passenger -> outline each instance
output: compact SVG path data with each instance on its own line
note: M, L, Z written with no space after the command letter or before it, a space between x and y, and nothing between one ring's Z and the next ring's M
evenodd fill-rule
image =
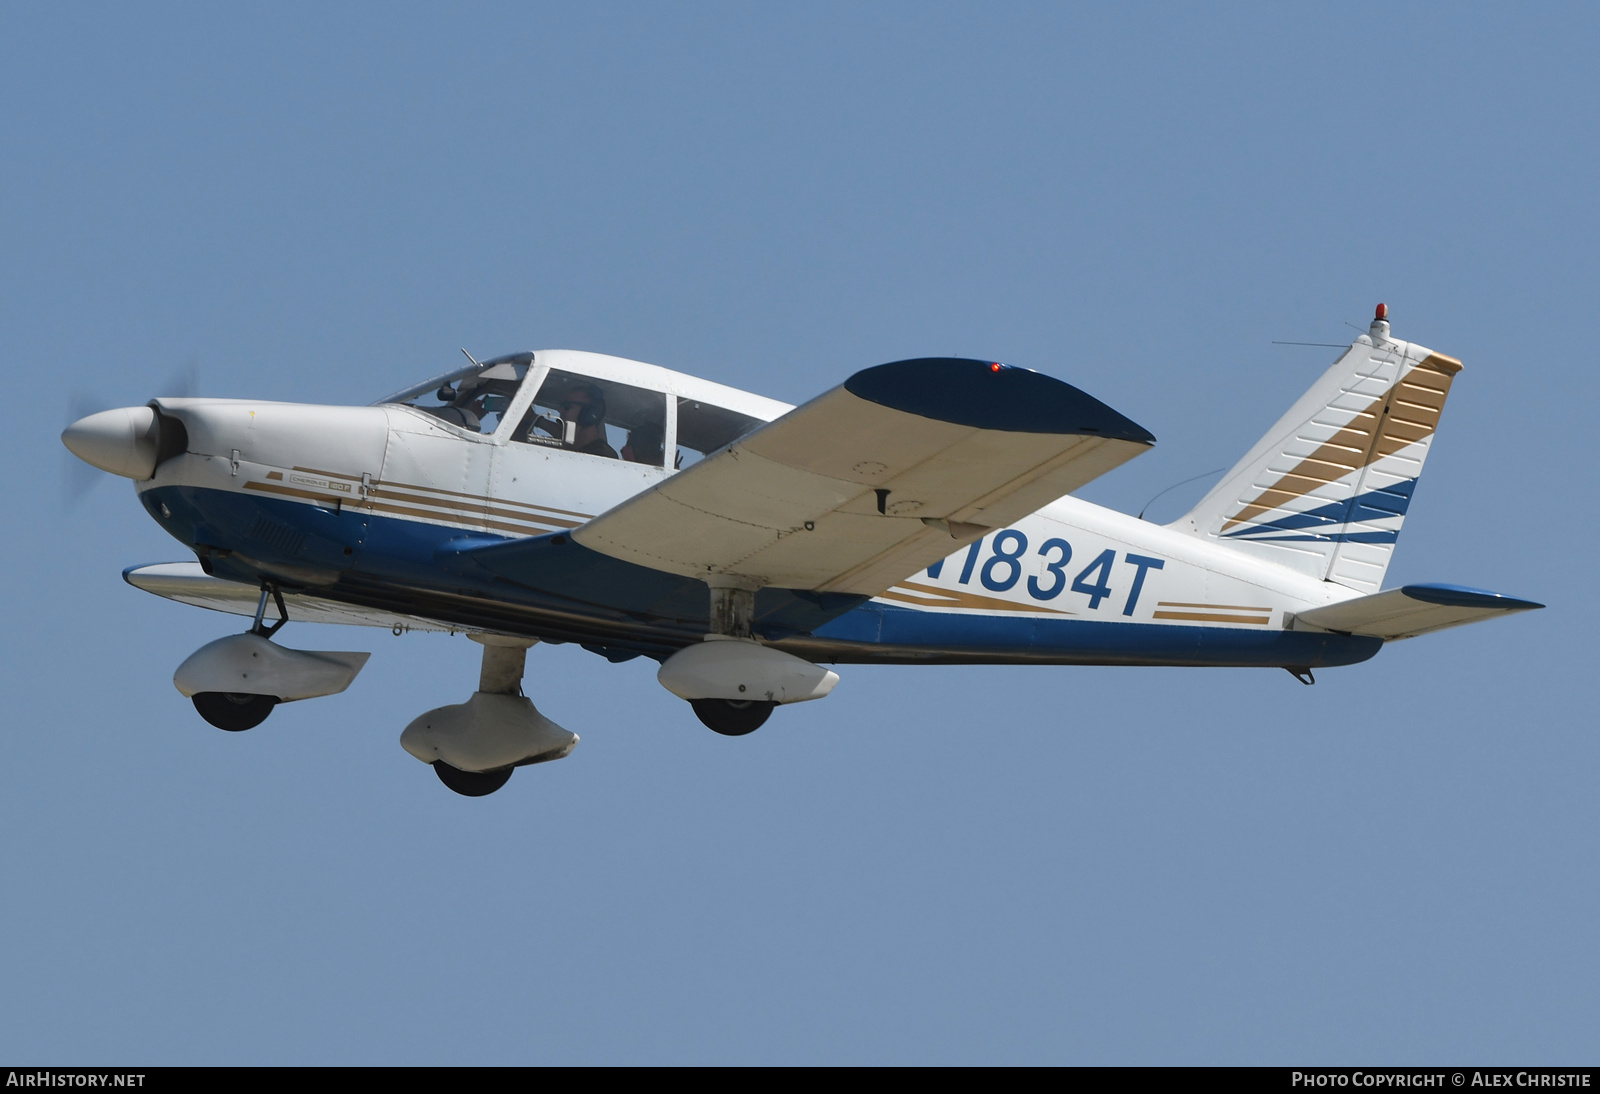
M597 386L585 383L576 385L567 392L560 407L563 420L577 422L575 441L569 446L571 450L618 460L618 454L607 442L605 424L606 407L603 394Z
M659 467L663 465L664 432L661 426L656 424L645 424L630 431L627 443L622 450L622 458L627 461Z

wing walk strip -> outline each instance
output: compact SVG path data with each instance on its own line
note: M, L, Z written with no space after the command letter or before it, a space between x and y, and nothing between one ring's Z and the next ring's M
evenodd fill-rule
M1336 482L1350 474L1425 439L1435 432L1454 376L1463 368L1459 360L1432 353L1381 395L1356 412L1349 422L1223 524L1223 532L1243 523L1261 523L1257 518L1276 509L1288 514L1285 504Z
M929 608L948 609L954 608L978 610L1073 615L1071 611L1015 602L993 597L904 581L875 598Z
M370 483L365 500L350 498L343 489L344 482L330 482L327 488L333 494L282 484L283 472L268 472L266 482L252 480L245 483L244 489L304 499L320 503L337 501L392 514L484 528L521 535L534 535L578 527L589 516L578 512L418 485L377 481ZM354 484L361 481L350 476L315 469L295 467L295 471L325 476Z
M1265 626L1270 623L1272 608L1266 607L1207 604L1161 601L1152 615L1153 619L1249 624Z

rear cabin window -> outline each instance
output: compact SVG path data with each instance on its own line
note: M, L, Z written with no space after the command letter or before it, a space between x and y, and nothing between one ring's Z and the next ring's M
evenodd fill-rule
M725 408L680 397L678 401L677 442L677 467L686 468L766 423L760 419L737 413Z
M530 408L510 438L515 442L561 448L599 457L663 467L666 400L664 393L553 369L547 375Z

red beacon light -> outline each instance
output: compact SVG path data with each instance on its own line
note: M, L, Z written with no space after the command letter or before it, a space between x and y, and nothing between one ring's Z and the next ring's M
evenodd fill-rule
M991 372L996 373L1001 372L1002 364L995 362L989 366Z
M1375 321L1386 321L1388 309L1386 304L1381 302L1377 304L1375 311Z

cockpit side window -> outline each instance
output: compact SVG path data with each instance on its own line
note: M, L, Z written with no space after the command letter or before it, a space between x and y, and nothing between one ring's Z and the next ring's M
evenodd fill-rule
M471 432L491 434L497 429L501 416L509 405L533 360L532 353L521 353L472 365L387 397L380 403L407 405Z
M718 406L680 397L677 408L677 467L682 468L690 466L764 424L762 420Z
M532 405L510 437L515 442L559 448L589 455L659 467L663 465L666 418L666 397L663 393L552 368L535 397Z

